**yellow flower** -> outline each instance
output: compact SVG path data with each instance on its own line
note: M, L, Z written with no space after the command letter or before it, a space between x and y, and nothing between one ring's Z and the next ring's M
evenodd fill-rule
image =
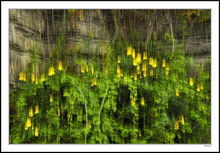
M50 102L53 102L53 94L50 94Z
M85 72L84 65L81 65L81 72L84 73Z
M38 77L36 76L35 84L38 84Z
M49 73L48 74L49 76L53 76L55 74L54 67L52 65L49 69Z
M27 128L31 127L31 118L29 116L27 119Z
M151 67L150 72L150 76L153 76L153 69Z
M62 61L59 61L58 66L59 71L62 71L63 69L62 65Z
M129 46L127 49L127 56L132 55L132 47Z
M60 108L58 108L58 116L60 116Z
M35 127L35 136L38 137L38 129L39 128Z
M133 47L132 52L132 56L134 60L135 58L135 49Z
M31 79L33 83L34 81L35 83L35 73L32 73Z
M136 66L137 66L137 61L135 57L133 60L133 65Z
M138 64L141 62L141 53L139 51L137 54L136 61Z
M35 107L35 114L39 113L39 106L38 103Z
M26 120L25 126L25 130L28 130L27 122Z
M33 110L32 106L30 107L29 108L29 117L33 117Z
M131 101L131 104L133 108L135 105L135 100L134 97Z
M176 96L179 96L179 91L180 90L176 89Z
M164 59L163 58L162 67L165 67L166 65L166 60Z
M135 73L134 75L134 79L136 82L137 78L137 73Z
M197 84L197 90L199 93L200 89L200 84Z
M179 123L176 119L175 124L175 130L178 130L179 128Z
M140 65L138 63L137 67L137 71L140 71Z
M45 80L45 76L43 72L41 75L41 82L44 82Z
M201 82L200 89L203 90L203 84Z
M88 72L88 64L86 64L86 72Z
M25 81L26 83L27 77L27 76L25 72L23 72L23 81Z
M145 102L144 97L141 97L141 105L144 106Z
M19 80L22 81L23 79L23 72L20 72L19 75Z
M148 76L147 75L146 71L144 71L143 74L144 77Z
M143 55L143 60L147 60L147 52L144 52Z
M97 80L95 76L94 79L94 85L97 85Z
M191 76L189 82L190 86L193 86L194 82L193 84L193 78Z
M141 131L139 128L139 137L141 137L142 136Z
M91 69L92 73L93 75L94 73L94 69L92 64L92 71Z
M142 71L146 71L147 69L146 68L146 64L145 61L142 65Z
M117 74L120 74L120 65L118 63L117 68Z
M152 67L155 68L157 67L157 59L153 59L153 62Z
M118 55L118 59L117 63L121 63L121 57L122 56Z
M184 126L184 118L183 114L181 119L183 119L181 121Z
M153 57L150 57L149 60L149 65L153 65Z

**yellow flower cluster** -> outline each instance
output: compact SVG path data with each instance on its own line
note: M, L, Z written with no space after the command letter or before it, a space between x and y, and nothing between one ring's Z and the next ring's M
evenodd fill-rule
M137 64L141 63L141 53L139 51L137 54L136 60Z
M49 66L49 71L48 76L53 76L55 74L54 67L52 65L50 68Z
M130 45L127 49L127 56L132 55L133 49Z
M141 105L144 106L145 102L144 97L141 97Z
M27 77L25 72L20 72L19 75L19 80L21 81L25 81L26 83Z
M33 117L33 110L32 106L30 107L29 108L29 117Z
M183 126L184 124L184 116L182 115L178 117L179 118L175 120L175 130L178 130L179 128L179 124L180 122Z
M45 74L43 72L41 75L41 82L44 82L45 80Z
M93 64L91 70L92 74L94 74L94 69Z
M146 66L146 62L144 61L142 65L143 76L146 77L147 73L146 74L147 67Z
M179 96L179 91L180 90L176 89L176 96Z
M118 62L116 63L121 63L121 57L122 56L118 55Z
M190 76L189 82L190 86L193 86L194 85L193 80L192 76L191 78Z
M26 122L25 125L25 130L28 130L29 127L31 127L31 119L32 118L28 117Z
M35 107L35 114L39 113L39 106L38 103Z
M165 67L166 65L166 60L164 59L163 58L162 67Z
M53 102L53 94L50 94L50 102Z
M97 81L96 77L94 77L91 82L91 86L93 86L97 85Z
M35 136L38 137L38 129L39 128L35 127Z
M152 57L150 57L149 60L149 65L150 65L154 68L158 67L157 66L157 59L155 59Z
M63 70L62 61L59 61L58 66L59 71L62 71Z

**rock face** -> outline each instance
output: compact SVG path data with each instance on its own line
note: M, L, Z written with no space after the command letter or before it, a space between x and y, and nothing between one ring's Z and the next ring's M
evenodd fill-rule
M187 35L185 51L186 55L194 55L199 63L203 64L208 62L211 51L211 27L210 20L206 20L205 22L193 22L193 15L192 18L192 23L188 22L186 30L181 30L183 23L179 20L176 12L167 13L167 11L159 10L140 10L136 12L131 10L86 10L72 10L73 15L67 10L12 10L9 11L9 17L10 25L9 23L10 59L10 83L16 82L18 79L18 75L31 60L30 56L34 46L39 46L38 57L39 62L43 67L48 62L51 52L55 47L61 32L66 32L66 40L68 45L66 46L67 54L74 50L77 44L84 44L92 36L90 47L80 50L80 54L86 55L91 51L93 52L97 46L103 43L109 43L115 40L117 35L122 36L118 39L126 39L133 29L140 33L140 40L143 41L156 34L159 40L162 40L166 31L170 31L171 28L169 23L172 23L172 28L175 39L179 42L183 41L183 33L187 31ZM118 12L117 18L114 16ZM67 58L71 58L70 54Z

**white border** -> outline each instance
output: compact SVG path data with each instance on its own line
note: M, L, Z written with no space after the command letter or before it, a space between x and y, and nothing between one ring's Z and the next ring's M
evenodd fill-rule
M219 93L219 34L219 2L139 2L72 2L59 2L1 2L1 17L2 21L1 36L2 40L1 45L1 62L2 73L1 87L2 91L1 96L1 122L2 120L1 126L1 141L2 151L70 151L97 151L95 152L104 151L125 151L129 152L134 151L202 151L219 151ZM114 145L53 145L8 145L8 139L9 128L8 124L9 104L9 79L8 75L9 69L9 37L8 33L9 29L9 18L8 9L10 8L15 8L19 9L23 8L30 9L65 9L81 8L86 9L189 9L193 8L200 9L212 9L212 13L211 24L212 24L211 39L212 45L211 43L212 50L211 54L212 58L212 79L211 77L212 85L212 91L211 89L212 99L212 145L208 147L204 145L136 145L120 145L122 144Z

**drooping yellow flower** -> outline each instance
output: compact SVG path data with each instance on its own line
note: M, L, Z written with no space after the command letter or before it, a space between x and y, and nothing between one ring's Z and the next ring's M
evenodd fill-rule
M60 116L60 108L58 108L58 116Z
M118 59L117 63L121 63L121 57L122 56L118 55Z
M184 118L183 114L181 119L183 119L181 121L184 126Z
M29 108L29 117L33 117L33 110L32 106L30 107Z
M35 114L39 113L39 106L38 103L35 107Z
M27 119L27 128L31 127L31 118L29 116Z
M151 67L150 72L150 76L153 76L153 69Z
M127 49L127 56L132 55L132 47L130 45Z
M38 84L38 77L36 75L35 84Z
M139 128L139 137L141 137L142 136L141 131Z
M132 56L134 60L135 58L135 49L133 47L132 52Z
M25 126L25 130L28 130L27 122L26 120Z
M200 84L197 84L197 92L201 91L200 90Z
M147 70L146 66L146 62L143 62L142 67L142 71L146 71Z
M92 68L91 71L93 75L94 73L94 69L92 64Z
M203 84L201 82L200 87L200 89L203 90Z
M194 78L190 77L189 82L190 86L193 86L194 82L193 84L193 79Z
M50 102L53 102L53 94L50 94Z
M20 72L19 75L19 80L22 81L23 79L23 72Z
M137 66L137 61L135 57L133 60L133 65L136 66Z
M144 77L148 76L147 75L146 71L144 71L143 74Z
M157 67L157 59L153 59L153 62L152 67L155 68Z
M164 59L163 58L162 67L165 67L166 65L166 60Z
M138 65L141 61L141 53L139 51L137 54L136 61Z
M81 72L84 73L85 72L84 65L81 65Z
M134 75L134 79L136 82L137 78L137 73L135 73Z
M32 83L33 82L35 82L35 73L33 72L31 76Z
M58 66L59 71L62 71L63 70L62 61L59 61Z
M35 136L38 137L38 129L39 128L35 127Z
M134 97L131 101L131 104L133 108L135 105L135 100Z
M179 123L176 119L175 124L175 130L178 130L179 128Z
M138 64L137 67L137 71L140 71L140 64Z
M49 71L48 76L53 76L55 74L54 67L52 65L50 68L49 66Z
M180 90L176 89L176 96L179 96L179 91Z
M41 75L41 82L44 82L45 80L45 74L43 72Z
M88 64L86 64L86 72L88 72Z
M141 97L141 105L144 106L145 102L144 97Z
M97 85L97 80L95 76L94 79L94 85Z
M143 60L147 60L147 53L146 50L143 54Z
M120 74L120 65L118 63L117 68L117 74Z
M149 57L149 65L153 65L153 57Z

